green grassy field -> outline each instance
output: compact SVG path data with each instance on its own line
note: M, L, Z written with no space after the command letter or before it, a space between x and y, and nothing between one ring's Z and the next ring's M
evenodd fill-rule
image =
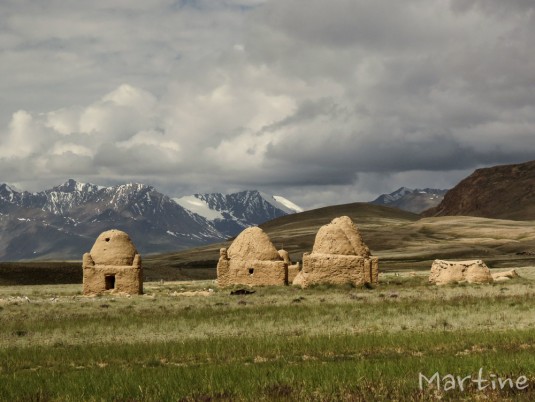
M80 285L64 285L0 287L0 399L8 401L89 401L112 400L122 401L303 400L365 401L376 400L535 400L535 266L518 269L522 277L505 283L438 287L428 285L426 276L418 273L382 274L376 289L323 286L303 290L292 287L261 287L248 296L231 296L229 290L218 290L213 281L145 283L145 295L132 297L112 296L82 297ZM444 383L419 387L419 373L429 378L435 373L475 377L481 367L486 379L527 377L527 388L520 390L516 388L478 390L474 382L463 389L444 390Z
M277 247L289 250L294 261L311 249L318 228L336 216L347 215L354 219L373 254L380 257L380 284L375 289L325 286L302 289L291 287L261 287L249 296L231 296L229 290L218 290L214 281L219 248L230 243L216 244L176 253L144 256L145 295L132 297L113 296L82 297L81 284L81 262L30 262L0 263L0 400L11 401L252 401L406 401L446 400L535 401L535 227L533 223L465 217L425 218L393 209L362 204L348 204L283 217L262 225ZM436 258L481 258L492 268L517 267L522 278L489 285L432 286L426 283L431 261ZM443 381L448 375L477 378L480 368L486 381L527 379L526 389L490 387L480 391L475 383L467 381L463 390ZM430 379L437 372L442 382L420 386L420 374Z

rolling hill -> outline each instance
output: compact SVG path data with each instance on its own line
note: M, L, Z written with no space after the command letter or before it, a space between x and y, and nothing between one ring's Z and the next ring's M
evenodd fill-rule
M462 215L501 219L520 220L535 220L535 160L519 164L504 165L478 169L446 193L440 205L423 212L423 216L455 216Z
M490 267L500 267L534 265L535 261L535 228L530 222L472 217L434 217L421 219L419 215L393 208L364 203L354 203L327 207L281 217L260 225L268 234L276 247L287 249L293 261L301 261L303 253L311 250L318 228L336 217L344 215L350 216L358 226L365 242L370 248L373 254L379 256L381 271L400 270L428 269L435 258L473 259L483 259ZM226 241L175 253L146 256L145 261L150 269L149 278L157 279L160 272L180 274L183 278L200 276L214 278L220 248L229 246L232 241Z

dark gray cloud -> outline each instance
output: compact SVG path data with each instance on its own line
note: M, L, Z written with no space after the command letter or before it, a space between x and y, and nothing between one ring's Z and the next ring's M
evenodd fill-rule
M306 1L288 0L102 1L75 3L21 0L0 3L0 45L3 61L0 67L0 165L4 180L30 189L55 184L70 176L103 184L142 180L174 195L210 191L229 191L254 187L283 194L306 206L368 199L401 186L448 187L479 166L532 160L535 147L535 54L530 50L535 36L535 6L531 0L409 0L364 0Z
M498 0L451 0L451 9L456 12L462 13L471 12L480 12L482 11L488 14L497 16L520 13L521 14L529 13L530 11L535 10L535 4L530 0L510 0L506 2Z

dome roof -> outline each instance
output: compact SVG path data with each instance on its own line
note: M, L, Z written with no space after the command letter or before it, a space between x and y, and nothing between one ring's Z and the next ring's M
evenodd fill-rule
M96 240L90 252L92 258L95 264L100 265L112 265L125 266L132 265L135 255L138 253L128 234L119 230L113 229L102 233L101 233Z
M254 260L281 260L281 257L266 233L261 229L257 227L250 227L241 232L228 249L227 253L229 259Z
M312 253L346 255L356 255L366 257L370 256L369 248L365 245L356 226L350 218L346 216L342 216L334 219L328 224L323 226L318 230L313 248Z

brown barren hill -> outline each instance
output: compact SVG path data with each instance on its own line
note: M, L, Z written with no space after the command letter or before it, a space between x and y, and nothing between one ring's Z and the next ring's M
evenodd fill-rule
M504 165L486 168L478 169L445 194L443 201L436 207L427 210L422 213L423 217L462 215L499 219L522 220L535 220L535 160L520 164Z

